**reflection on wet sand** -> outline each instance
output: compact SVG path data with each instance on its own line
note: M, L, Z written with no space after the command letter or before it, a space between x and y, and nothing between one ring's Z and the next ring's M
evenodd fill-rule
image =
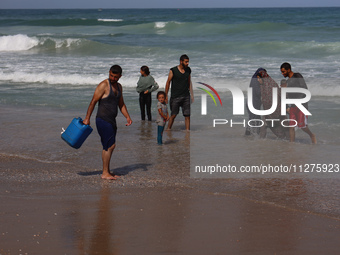
M73 215L73 219L76 223L75 229L77 229L75 237L75 244L79 254L133 254L138 250L147 252L164 251L174 251L178 250L184 233L184 224L187 213L187 207L190 203L185 194L179 198L175 195L171 197L166 196L166 200L163 192L147 192L143 195L143 190L137 195L129 194L130 195L119 194L118 198L108 183L107 183L102 186L100 193L100 200L97 202L89 202L94 204L93 210L88 211L89 203L83 208L79 203L77 213ZM131 195L134 197L131 201Z
M100 195L100 199L98 203L97 213L96 217L96 221L93 227L91 235L91 239L89 241L89 245L90 245L88 254L111 254L109 255L119 254L119 245L116 245L117 242L111 238L111 234L114 230L114 218L115 216L112 209L112 204L110 201L110 189L105 184L102 188Z
M172 254L176 253L191 254L210 254L213 250L215 254L245 254L249 253L268 254L292 253L294 251L301 252L293 254L303 254L311 248L317 253L323 251L324 247L320 246L320 242L337 243L339 222L283 206L278 206L273 203L245 199L224 193L214 194L204 191L195 190L188 188L159 188L151 189L137 188L118 192L108 183L104 183L99 195L87 195L92 198L86 203L78 204L77 222L78 236L75 240L79 254L134 254L142 252L149 254ZM257 190L271 186L277 191L281 190L281 196L291 196L297 191L303 198L305 193L304 185L297 180L287 183L278 181L273 185L267 181L260 180L261 182L253 183Z

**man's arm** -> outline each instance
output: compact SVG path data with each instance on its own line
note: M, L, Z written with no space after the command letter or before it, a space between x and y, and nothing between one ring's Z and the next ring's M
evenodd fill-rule
M126 126L130 126L132 123L132 121L127 110L127 108L124 102L123 95L122 87L119 83L118 86L120 87L121 95L121 96L118 103L119 107L119 108L121 112L125 117L127 119L127 123Z
M86 116L83 122L83 124L88 125L90 125L90 120L91 116L96 104L103 96L105 92L105 88L107 84L105 79L104 81L100 83L97 87L95 91L92 99L89 105Z
M192 83L191 78L191 74L189 77L189 89L191 97L191 103L195 102L194 101L194 96Z
M165 93L166 95L165 102L168 103L168 94L170 86L171 81L173 77L173 73L172 70L170 70L168 76L168 77L165 88Z

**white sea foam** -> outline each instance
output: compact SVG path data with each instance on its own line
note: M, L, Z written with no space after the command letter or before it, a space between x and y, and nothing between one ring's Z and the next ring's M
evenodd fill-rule
M55 48L70 47L74 45L79 45L81 41L80 39L76 39L69 38L65 39L53 39L55 40L51 39L55 42ZM48 38L48 39L52 40L49 38ZM45 40L46 42L46 39Z
M76 46L80 44L81 43L81 39L69 38L64 39L48 37L30 37L26 35L20 34L16 34L18 35L5 36L1 36L0 39L0 52L9 52L22 51L26 51L38 46L43 46L47 43L52 42L52 44L56 49L64 47L68 48L69 47L76 45Z
M32 84L33 83L39 84L62 85L66 84L79 85L85 85L96 84L102 81L98 77L91 75L86 76L79 74L52 74L48 72L35 73L27 72L15 71L17 72L12 72L8 73L0 72L0 81L8 81L16 83ZM102 79L106 79L103 76ZM32 87L32 85L29 86Z
M0 82L10 82L27 84L27 86L32 87L34 83L38 87L43 85L41 84L58 85L64 85L68 84L73 85L72 89L76 89L76 86L81 86L96 85L106 78L105 74L99 75L89 74L83 75L85 74L63 73L57 74L49 72L45 72L33 73L29 71L25 72L21 71L6 72L0 71ZM206 78L199 77L195 75L193 78L193 87L195 91L200 92L195 89L199 86L197 82L204 82L214 87L219 92L229 92L228 85L238 86L244 93L246 96L249 83L249 78L235 79L222 79L224 78L215 79L211 78L207 80ZM320 82L315 81L308 84L312 97L319 96L336 97L340 97L340 88L336 85L334 80L329 79L329 85L320 85ZM120 83L126 88L135 88L139 77L137 75L130 73L126 73L120 80ZM164 90L167 77L166 75L161 76L157 75L154 75L155 80L159 85L160 89Z
M35 37L30 37L26 35L20 34L16 35L2 36L0 38L0 51L6 52L13 51L23 51L28 50L38 45L39 45L39 39Z
M121 22L124 20L122 19L98 19L98 21L105 22Z
M165 27L167 24L167 22L155 22L155 28L160 29L165 28Z

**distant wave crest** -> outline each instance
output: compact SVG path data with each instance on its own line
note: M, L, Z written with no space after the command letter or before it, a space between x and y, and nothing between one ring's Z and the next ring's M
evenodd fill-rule
M105 22L121 22L124 20L122 19L98 19L98 21Z

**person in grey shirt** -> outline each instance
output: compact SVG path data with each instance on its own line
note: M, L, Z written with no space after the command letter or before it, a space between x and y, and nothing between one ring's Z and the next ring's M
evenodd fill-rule
M151 111L151 107L152 101L151 92L156 91L159 87L157 83L154 79L150 74L149 68L146 66L142 66L140 70L141 75L137 83L137 86L136 90L139 94L139 100L141 112L141 119L145 121L145 107L147 112L148 121L152 121Z

